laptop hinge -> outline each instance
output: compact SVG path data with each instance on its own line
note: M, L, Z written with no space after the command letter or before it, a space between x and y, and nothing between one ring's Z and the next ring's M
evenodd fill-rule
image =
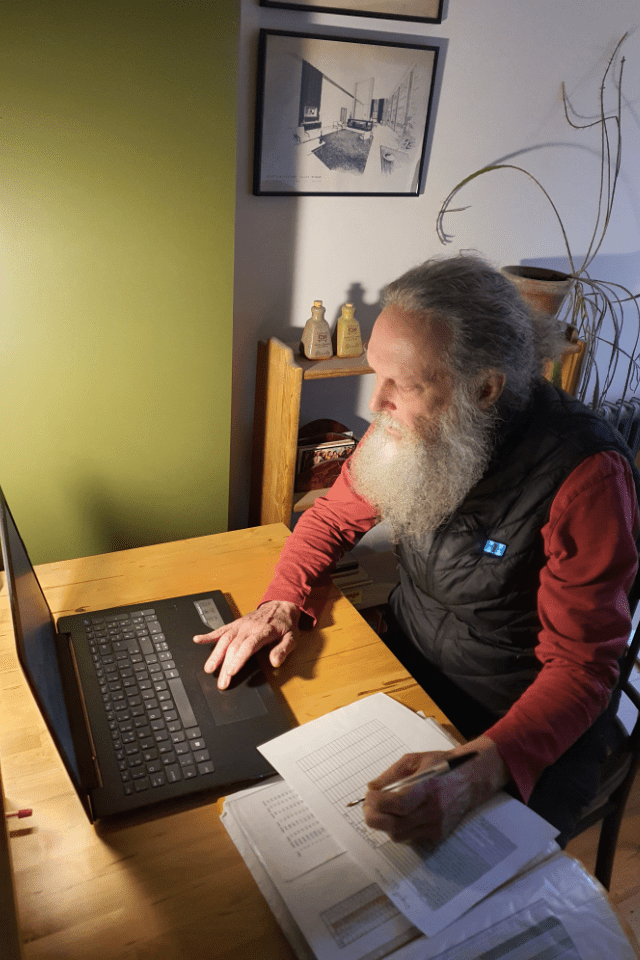
M102 786L102 780L87 710L75 653L70 633L59 633L58 638L66 643L74 673L75 681L72 690L67 691L67 704L73 729L82 728L86 734L85 749L77 756L83 783L89 789Z

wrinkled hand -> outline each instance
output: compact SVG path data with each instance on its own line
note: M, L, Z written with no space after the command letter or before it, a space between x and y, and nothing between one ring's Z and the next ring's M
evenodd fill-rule
M295 604L285 601L269 601L251 613L207 634L194 636L194 643L216 643L215 648L204 665L205 673L214 673L219 667L218 689L226 689L234 675L240 670L253 654L266 645L275 642L268 657L273 668L280 666L296 645L294 632L297 627L301 611Z
M435 845L443 841L455 828L467 813L487 800L509 781L509 771L489 737L482 736L449 752L438 751L407 754L370 784L362 810L368 827L385 831L393 841L425 840ZM382 793L382 787L399 779L419 773L448 757L476 750L480 755L459 768L420 784L392 793Z

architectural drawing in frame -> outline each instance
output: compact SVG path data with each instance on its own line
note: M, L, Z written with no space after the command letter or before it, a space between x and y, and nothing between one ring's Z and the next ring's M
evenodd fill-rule
M435 23L442 23L442 14L443 0L260 0L261 6L344 14Z
M438 47L398 43L339 39L263 29L260 33L254 174L254 195L418 195L422 179L438 54Z

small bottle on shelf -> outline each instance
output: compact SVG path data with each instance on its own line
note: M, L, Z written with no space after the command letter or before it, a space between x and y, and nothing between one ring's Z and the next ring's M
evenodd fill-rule
M337 323L337 357L359 357L363 352L363 348L359 324L354 316L354 306L350 303L345 303L342 308L342 313Z
M302 353L309 359L318 360L331 358L333 354L330 329L325 317L325 310L321 300L315 300L311 309L311 316L305 325L300 348Z

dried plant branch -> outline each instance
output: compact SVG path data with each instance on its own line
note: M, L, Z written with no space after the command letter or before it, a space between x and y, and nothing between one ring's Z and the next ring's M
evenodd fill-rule
M519 165L499 162L489 164L467 176L453 187L442 204L436 219L436 232L442 244L450 243L453 237L444 230L444 219L447 214L465 211L468 207L451 207L452 200L460 191L477 178L493 171L512 170L529 178L541 192L551 209L560 230L569 265L568 276L576 281L560 318L577 329L579 338L585 341L585 351L577 396L587 403L587 391L592 390L590 404L595 409L601 408L612 385L621 359L627 364L622 399L640 384L640 359L638 355L640 340L640 298L622 285L592 277L589 270L600 250L610 223L621 169L623 140L622 127L622 86L625 58L621 58L617 74L615 65L622 45L627 37L626 32L618 42L608 61L600 84L597 117L593 119L580 117L584 122L576 122L577 115L563 82L561 89L564 114L569 125L575 130L600 129L600 164L595 223L582 262L576 262L562 217L550 194L535 176ZM635 337L631 352L621 347L622 326L628 330L631 315L635 324ZM609 113L606 108L606 91L612 81L616 96L615 108ZM598 346L608 348L606 364L597 358ZM604 330L605 320L612 329L607 334Z
M542 192L552 208L561 231L570 263L572 273L576 272L571 252L567 233L560 214L549 193L535 176L525 169L517 165L509 164L491 164L471 174L456 185L449 194L443 203L437 217L436 230L439 238L443 244L450 242L450 238L444 231L442 222L445 214L452 211L448 206L454 195L471 181L489 172L507 169L513 170L523 174L533 181ZM469 207L463 207L456 210L463 211Z

